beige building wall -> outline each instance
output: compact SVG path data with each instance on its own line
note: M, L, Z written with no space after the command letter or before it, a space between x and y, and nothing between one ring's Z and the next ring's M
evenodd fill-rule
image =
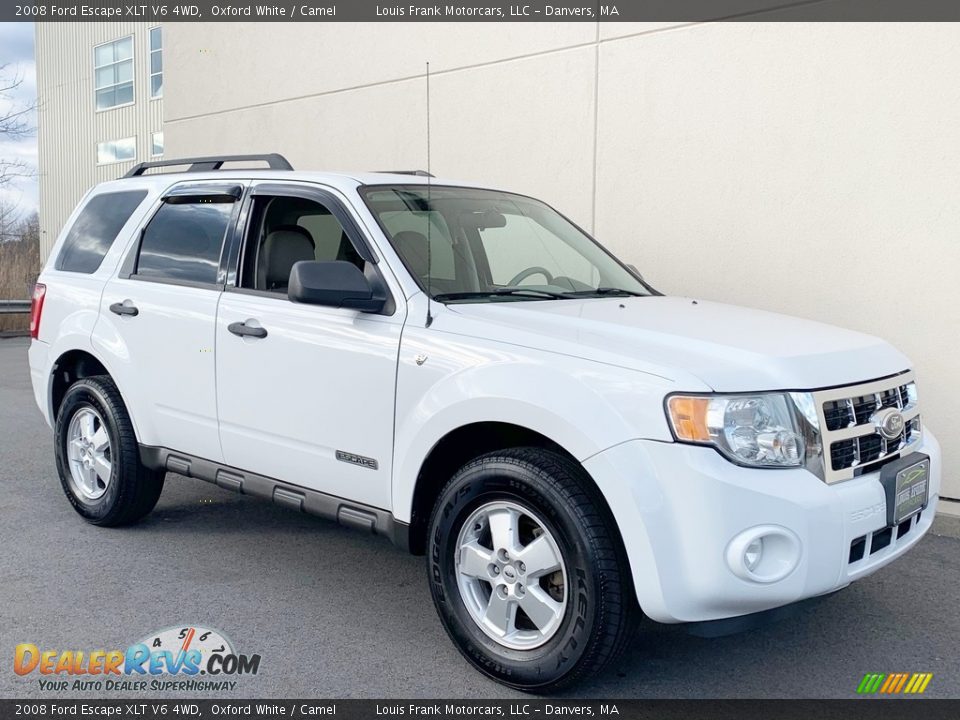
M94 184L122 176L136 161L97 165L97 143L135 136L137 141L137 161L148 160L151 152L151 134L162 130L162 99L149 99L149 23L113 23L36 23L36 51L39 110L38 122L40 233L42 258L46 258L62 226L80 199ZM95 110L94 46L133 35L134 87L135 102L131 105L99 111Z
M167 154L280 151L300 169L424 168L426 162L424 61L432 62L432 169L436 175L474 179L542 197L590 229L661 290L799 315L883 336L905 351L916 363L927 422L943 442L946 458L945 494L960 499L960 442L952 436L953 408L960 407L960 385L954 375L960 356L960 108L960 27L948 24L590 24L283 25L220 24L214 32L199 24L168 25Z

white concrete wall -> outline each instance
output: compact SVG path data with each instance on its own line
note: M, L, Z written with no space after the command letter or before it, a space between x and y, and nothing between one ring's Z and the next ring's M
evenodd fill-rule
M372 25L176 24L166 25L166 155L282 151L299 168L352 169L416 168L425 166L425 93L422 63L432 61L433 171L438 175L476 179L543 197L587 227L662 290L796 314L884 336L915 360L927 423L940 435L947 455L945 493L960 498L960 442L952 436L953 408L960 406L960 387L953 372L960 358L960 82L960 26L915 24L555 24L381 24Z

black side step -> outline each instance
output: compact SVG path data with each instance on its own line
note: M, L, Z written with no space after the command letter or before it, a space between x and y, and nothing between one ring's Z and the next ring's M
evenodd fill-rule
M222 488L268 500L284 507L334 521L341 525L388 538L394 545L409 551L409 525L396 520L391 513L385 510L348 501L342 498L280 481L165 448L140 445L140 460L150 468L168 471L209 482Z

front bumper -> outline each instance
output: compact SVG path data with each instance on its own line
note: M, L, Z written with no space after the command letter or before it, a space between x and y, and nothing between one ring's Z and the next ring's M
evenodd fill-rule
M713 448L640 440L617 445L583 462L604 494L619 525L631 566L637 598L646 615L660 622L698 622L740 616L777 607L835 591L891 562L912 547L930 528L938 502L942 468L939 444L927 429L917 451L931 457L929 503L903 532L894 527L888 544L877 550L885 538L886 502L878 471L829 486L805 469L768 470L739 467L725 460ZM761 525L795 542L796 563L782 578L761 583L735 574L728 560L728 549L737 536ZM865 536L867 546L862 559L851 562L851 543Z

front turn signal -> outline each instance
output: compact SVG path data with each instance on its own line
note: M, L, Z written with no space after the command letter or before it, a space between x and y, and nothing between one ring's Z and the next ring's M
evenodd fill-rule
M711 437L707 422L707 415L710 399L706 397L673 396L668 399L668 410L672 426L676 435L677 439L690 442L711 442Z

